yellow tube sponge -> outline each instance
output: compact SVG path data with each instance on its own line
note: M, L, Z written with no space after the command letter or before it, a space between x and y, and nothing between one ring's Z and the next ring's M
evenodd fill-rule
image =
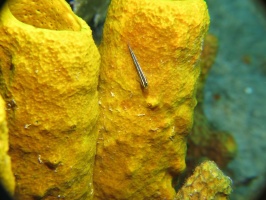
M8 149L9 149L8 136L8 132L6 120L5 103L1 96L0 97L0 184L4 186L8 192L12 195L14 193L15 185L15 181L11 168L11 162L10 158L7 153Z
M24 0L8 0L8 5L11 11L15 18L22 22L29 24L35 27L48 29L53 30L68 30L79 31L81 27L76 15L72 11L70 7L66 1L58 0L30 0L32 1Z
M185 169L186 137L191 130L193 117L193 110L196 104L195 94L196 82L200 70L197 66L201 51L204 36L208 28L209 22L209 17L206 4L203 0L176 1L162 0L157 1L147 0L138 1L132 0L112 0L109 9L104 28L103 39L100 49L102 59L101 66L99 89L100 118L99 123L99 135L94 173L95 199L173 199L176 193L172 185L172 179ZM148 82L148 87L143 88L129 50L128 45L130 46L137 59Z
M229 199L229 196L232 191L231 185L232 183L231 179L223 174L222 172L213 161L205 161L197 167L196 168L194 172L186 181L183 187L179 190L175 199L178 200L194 200L209 199L213 199L224 200Z
M16 196L22 199L53 199L62 198L71 200L78 199L91 199L93 195L92 177L94 161L96 150L97 131L96 124L99 112L97 87L100 61L100 55L93 41L91 31L84 21L78 18L77 19L81 27L80 31L59 31L40 28L27 24L16 19L7 4L1 9L0 22L0 64L1 68L0 79L0 92L7 103L7 111L10 142L10 154L12 161L12 167L16 180ZM60 16L64 19L64 13Z

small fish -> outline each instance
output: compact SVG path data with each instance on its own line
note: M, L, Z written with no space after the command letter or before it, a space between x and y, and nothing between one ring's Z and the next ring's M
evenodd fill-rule
M140 66L134 53L129 44L128 45L128 46L131 56L133 60L139 76L141 80L141 85L144 87L142 88L146 88L148 86L148 82Z

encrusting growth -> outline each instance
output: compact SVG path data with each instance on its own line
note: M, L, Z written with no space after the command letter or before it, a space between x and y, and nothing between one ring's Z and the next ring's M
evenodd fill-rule
M206 161L197 166L193 174L186 181L184 185L178 192L174 200L198 200L207 199L207 200L211 199L224 200L229 199L229 195L232 191L231 185L232 183L231 179L223 174L221 170L217 166L214 162L210 161Z

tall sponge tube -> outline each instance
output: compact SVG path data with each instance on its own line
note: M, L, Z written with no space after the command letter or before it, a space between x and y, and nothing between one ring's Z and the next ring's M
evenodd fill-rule
M156 0L112 0L108 12L106 21L104 26L103 39L99 49L102 58L99 87L100 116L99 121L99 134L94 172L95 199L174 199L175 191L172 185L173 177L177 176L185 169L186 137L191 130L193 118L193 110L196 104L195 93L197 79L200 71L198 63L202 48L203 40L209 24L209 17L205 0L186 0L180 1ZM132 58L136 58L141 69L141 74L137 70ZM130 53L129 46L133 52L134 56Z
M0 92L7 105L7 118L9 131L10 151L12 167L16 182L15 196L19 199L55 199L62 198L67 200L84 199L92 199L93 193L92 175L96 148L97 131L96 124L99 115L97 90L100 59L99 51L93 41L91 31L84 21L74 15L64 0L56 1L23 1L11 0L2 8L0 16ZM58 18L49 17L49 11ZM26 9L28 16L23 15Z

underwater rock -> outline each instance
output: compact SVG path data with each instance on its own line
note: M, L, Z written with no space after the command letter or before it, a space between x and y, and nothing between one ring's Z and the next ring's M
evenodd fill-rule
M6 119L5 103L1 96L0 98L0 184L4 186L4 187L11 195L14 193L15 187L15 179L11 169L11 160L8 154L7 153L9 148L8 143L8 131Z
M197 80L200 70L198 66L203 40L209 24L209 18L206 3L200 0L184 1L156 1L112 0L104 27L103 39L99 49L102 58L99 87L100 118L99 123L100 128L94 172L95 199L173 199L176 193L172 185L172 179L185 169L186 143L186 136L191 130L193 118L193 110L196 104L195 93ZM148 81L148 87L142 88L146 85L141 83L129 50L128 45L131 47Z
M214 162L210 161L206 161L197 166L192 175L186 181L184 185L178 192L176 196L175 200L188 200L215 199L224 200L229 199L229 196L232 191L231 185L232 183L231 179L223 174L221 170L217 166Z
M84 21L74 15L70 8L66 9L61 6L69 6L63 1L55 1L50 6L51 0L45 1L33 1L28 5L32 5L32 9L24 4L11 4L18 1L11 1L2 8L0 18L0 62L1 66L0 81L0 92L7 104L7 113L10 143L10 154L12 162L12 168L16 181L16 187L15 196L19 199L54 199L58 198L71 199L91 199L93 195L92 177L97 135L96 123L99 113L97 88L100 60L100 56L92 38L91 30ZM50 10L63 11L57 13L57 18L51 21L49 17L42 19L43 15L35 22L36 11L44 12L46 10L41 6L49 4ZM23 14L25 5L27 16L35 16L28 18ZM73 24L72 18L77 19L77 24ZM11 12L14 11L15 17Z

